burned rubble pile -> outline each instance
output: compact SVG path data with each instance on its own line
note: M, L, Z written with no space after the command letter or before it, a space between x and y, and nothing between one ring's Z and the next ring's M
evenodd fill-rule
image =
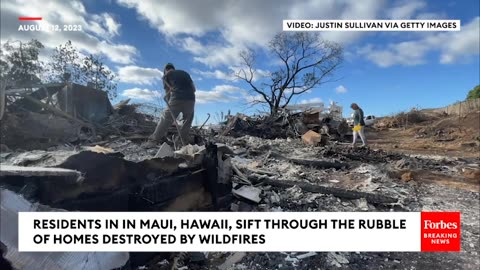
M427 181L421 178L423 171L434 172L441 177L457 176L461 172L468 170L478 171L478 159L434 158L404 155L366 148L353 149L344 144L334 143L321 147L308 145L299 139L280 139L270 140L246 135L241 137L217 136L215 140L230 149L232 178L234 199L229 206L229 211L252 211L269 212L273 211L342 212L373 211L418 211L453 210L463 212L463 235L462 254L374 253L318 253L314 252L302 253L270 253L216 252L205 254L206 259L200 262L194 261L182 253L175 256L175 260L153 260L143 269L172 269L172 265L180 269L354 269L385 268L422 269L422 265L442 264L469 269L476 263L471 257L477 253L480 231L477 225L480 217L476 210L479 205L478 178L465 178L461 181L470 182L473 191L467 187L457 188ZM446 263L444 255L449 258Z
M139 112L140 104L129 104L129 99L112 106L105 92L76 84L62 84L46 84L33 87L30 92L23 89L10 89L6 90L7 101L6 106L6 111L1 120L1 140L4 148L21 148L26 150L45 149L63 144L72 145L78 145L109 140L114 136L133 137L144 137L153 132L156 124L153 116Z
M11 190L33 201L37 201L54 209L102 211L142 211L201 210L200 205L231 211L385 211L460 210L463 214L463 252L459 256L447 255L452 266L471 264L471 254L475 254L480 233L476 225L480 218L476 210L480 198L477 192L428 183L417 177L421 171L433 171L444 176L455 175L467 169L478 170L478 160L416 157L365 148L351 149L348 145L332 142L324 146L311 146L299 139L280 139L270 140L246 135L238 138L220 135L215 137L215 143L207 145L188 145L162 158L155 158L159 153L158 149L145 149L139 144L124 139L118 138L97 146L51 151L36 150L19 153L2 154L1 188ZM196 261L183 253L158 256L141 256L131 253L127 258L141 269L306 269L329 268L363 269L367 266L374 267L416 266L427 260L438 264L445 259L438 254L422 255L410 253L272 253L214 252L206 254L204 259ZM210 192L211 182L223 186L223 193L214 195ZM407 179L402 175L410 171L412 177ZM470 180L478 185L478 177ZM15 260L14 253L6 257ZM125 203L110 204L112 200Z
M2 193L2 228L7 228L0 233L0 241L6 245L7 253L5 257L19 269L77 269L73 263L90 254L80 254L76 257L66 252L56 256L42 255L21 256L16 249L17 226L9 226L5 220L14 218L23 209L36 209L37 205L50 211L204 211L225 209L231 199L231 172L226 169L229 158L225 155L226 147L211 143L200 147L187 146L175 152L170 156L160 158L146 153L141 161L132 161L125 158L129 153L116 152L112 149L98 146L86 147L82 150L46 151L39 150L35 151L2 155L0 175L0 189ZM142 265L150 258L155 257L156 253L132 253L128 256L123 253L111 253L130 260L130 266ZM121 267L126 261L99 260L110 267ZM34 256L43 264L30 265Z
M130 100L131 99L127 99L113 106L113 113L106 122L105 125L108 128L114 130L114 134L122 136L133 136L144 135L146 136L151 134L155 128L156 122L153 116L139 112L139 108L143 105L139 104L129 104Z
M310 109L299 112L285 110L274 116L269 115L263 116L250 117L242 114L238 114L234 116L228 116L226 127L225 127L221 134L236 137L244 135L248 135L267 139L284 138L294 138L299 137L310 131L323 135L329 138L333 138L337 139L342 138L349 132L348 124L343 120L336 119L331 115L321 114L320 110L314 110Z
M439 177L457 176L468 169L478 171L478 158L472 159L441 158L404 155L366 148L354 149L340 143L334 143L321 147L313 147L297 139L283 139L267 140L246 135L238 138L217 136L217 140L231 147L236 156L232 160L235 201L231 204L231 211L314 211L326 212L337 211L341 212L372 211L462 211L463 235L462 254L374 253L241 253L209 253L210 262L222 259L219 269L376 269L386 268L422 269L422 265L447 264L454 268L474 269L479 262L471 259L477 253L480 231L477 225L480 217L476 210L479 206L478 186L480 177L474 178L460 177L461 181L470 182L473 190L466 188L452 188L447 185L429 182L421 178L421 171L435 172ZM206 265L203 269L216 269ZM190 265L188 269L196 269Z
M72 116L64 106L57 110L43 106L37 111L22 110L25 115L34 115L53 120L38 130L45 130L59 119L78 128L68 130L63 137L48 141L49 148L34 146L31 151L11 150L17 148L30 149L24 145L16 145L10 141L0 155L0 184L2 199L13 198L9 208L2 208L2 213L14 218L20 208L15 202L21 202L23 209L48 209L52 211L258 211L262 212L283 211L335 212L378 211L462 211L462 252L457 254L421 253L345 253L339 252L275 253L214 252L196 256L184 253L161 254L155 253L112 253L112 257L98 258L109 269L126 265L132 269L334 269L379 269L384 268L423 269L425 265L444 265L448 268L474 269L480 235L478 226L480 201L478 190L480 175L479 158L456 158L407 155L366 148L351 148L349 144L341 141L351 134L347 123L331 115L312 110L286 111L275 117L249 117L240 114L230 116L222 132L204 134L198 130L191 131L196 143L183 146L164 144L158 148L144 148L139 140L145 138L155 128L154 119L138 111L138 107L127 100L111 107L101 120L87 120L88 114ZM89 257L92 253L80 253L73 257L68 253L25 259L15 250L18 232L1 230L0 239L7 249L6 258L18 268L40 269L46 264L69 263L68 269L76 269L75 263ZM12 107L2 122L17 118L27 119ZM42 261L44 265L29 265L33 261ZM8 225L2 220L2 228L17 228Z

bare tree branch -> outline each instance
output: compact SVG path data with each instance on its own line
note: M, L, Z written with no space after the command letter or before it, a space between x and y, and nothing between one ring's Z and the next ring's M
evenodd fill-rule
M343 52L342 48L339 44L327 41L321 39L319 33L303 32L290 33L283 32L276 35L269 44L272 55L280 60L278 69L272 72L269 79L260 81L255 75L256 69L254 68L255 60L255 56L253 50L249 50L241 53L242 67L236 75L241 80L247 83L253 93L259 94L270 107L270 112L273 116L279 110L277 109L286 107L294 96L302 94L319 86L329 81L339 67L343 59Z

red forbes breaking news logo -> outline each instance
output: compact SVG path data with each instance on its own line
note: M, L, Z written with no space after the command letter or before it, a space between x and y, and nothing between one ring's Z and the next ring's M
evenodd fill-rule
M424 252L447 251L460 251L461 247L460 212L421 212L421 251Z

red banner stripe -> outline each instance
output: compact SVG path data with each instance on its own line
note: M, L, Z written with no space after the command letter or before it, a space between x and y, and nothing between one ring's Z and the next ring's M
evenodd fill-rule
M31 20L42 20L42 17L19 17L18 19L22 21Z

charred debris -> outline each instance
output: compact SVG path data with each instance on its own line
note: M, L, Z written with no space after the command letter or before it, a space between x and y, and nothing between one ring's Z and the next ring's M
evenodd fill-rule
M263 116L229 115L225 124L215 129L197 127L192 129L190 144L182 146L165 144L156 148L143 148L142 143L156 126L155 117L141 112L141 104L131 104L128 99L113 106L104 92L76 84L49 84L35 86L28 92L12 89L6 90L6 109L1 120L0 186L3 200L19 202L2 208L2 215L13 217L21 208L20 203L54 211L346 211L416 211L442 209L449 203L462 212L467 233L461 249L474 253L479 232L474 225L479 215L471 205L478 202L478 167L475 159L416 156L363 148L352 149L348 143L351 129L334 106L329 111L300 107L290 107L275 116ZM361 269L365 266L386 267L413 264L417 255L388 253L384 255L348 253L236 253L211 253L198 256L181 253L167 254L139 253L119 254L110 266L137 269L297 269L340 268ZM14 248L15 244L10 236L19 233L2 230L0 241L5 252L3 256L17 268L26 268L30 259L22 258ZM451 177L459 172L471 171L461 180L467 188L453 189L422 180L425 172L433 172L445 178ZM427 260L442 261L441 256L430 255ZM61 259L58 257L42 258L44 263ZM441 204L434 199L438 196L445 196ZM175 135L175 127L171 128L170 136ZM448 255L453 261L462 259Z

